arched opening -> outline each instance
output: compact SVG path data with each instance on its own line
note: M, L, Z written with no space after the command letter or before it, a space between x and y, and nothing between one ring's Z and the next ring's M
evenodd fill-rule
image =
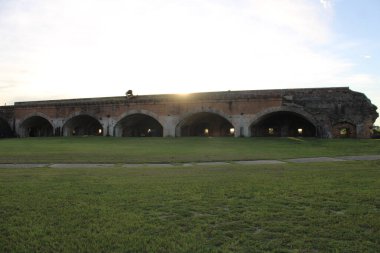
M12 130L7 121L1 118L0 119L0 138L5 138L12 137Z
M333 137L336 138L355 138L356 136L356 127L354 124L347 122L339 122L333 126Z
M53 128L50 122L46 119L40 116L32 116L23 121L22 125L21 123L21 128L24 136L27 137L46 137L53 136Z
M64 124L63 129L63 135L66 136L82 136L86 135L97 136L103 136L103 128L99 121L92 117L88 115L79 115L70 119Z
M179 136L211 136L215 137L222 136L234 136L235 132L234 126L226 119L218 114L206 112L200 112L189 116L182 121L177 127L179 131Z
M157 120L150 116L144 114L136 113L138 114L133 114L125 117L118 122L115 127L115 136L120 137L163 137L163 128L161 124Z
M313 137L317 136L316 128L310 121L306 119L302 116L294 112L282 111L277 112L269 113L261 117L258 121L254 122L251 126L251 136L256 137Z

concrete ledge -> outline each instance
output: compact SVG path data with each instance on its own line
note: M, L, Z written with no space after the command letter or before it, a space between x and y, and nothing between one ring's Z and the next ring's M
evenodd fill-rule
M206 166L213 165L227 165L231 163L225 162L199 162L197 163L193 163L196 165Z
M345 161L345 160L337 158L325 157L314 157L312 158L303 158L289 159L285 160L288 162L295 163L305 163L322 162L336 162Z
M174 164L164 163L158 163L156 164L125 164L121 167L129 168L138 167L154 167L152 168L172 167L173 165Z
M6 169L21 168L34 168L47 167L50 165L46 164L0 164L0 168Z
M52 164L48 167L53 168L108 168L113 167L116 165L112 164Z
M366 155L362 156L345 156L337 157L337 158L345 160L358 161L364 161L369 160L367 161L376 160L380 160L380 155Z
M283 164L286 162L275 160L254 160L250 161L237 161L233 163L244 165L252 165L269 164Z

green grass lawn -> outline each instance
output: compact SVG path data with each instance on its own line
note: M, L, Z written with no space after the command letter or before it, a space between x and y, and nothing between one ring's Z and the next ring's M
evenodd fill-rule
M281 159L303 157L380 154L380 141L344 139L338 140L280 138L117 138L83 137L79 138L44 138L0 139L0 163L112 163L117 165L110 168L72 168L0 169L0 252L377 252L380 247L380 161L365 161L330 163L259 165L241 165L237 164L158 168L145 167L133 168L122 167L122 163L223 161L269 159Z
M303 139L287 138L122 138L88 137L62 138L34 138L12 139L0 139L0 163L130 163L177 162L212 161L254 160L259 159L281 159L303 157L330 156L372 154L380 154L380 140L338 139L331 140L308 138Z
M380 161L351 162L241 166L236 165L157 168L130 168L58 169L47 168L29 169L0 169L0 252L378 252L380 248ZM284 140L278 142L280 147L271 149L277 150L294 145L305 145L307 152L310 144L298 144ZM263 140L241 140L241 146L246 148L253 143ZM321 146L337 145L336 142L320 143L313 144L322 150ZM205 140L210 145L223 144L223 140ZM192 140L198 148L203 140ZM57 143L59 138L43 141ZM357 142L361 145L370 145L371 142ZM74 139L77 146L81 140ZM37 145L34 140L30 140L32 145ZM125 144L124 140L116 145ZM68 140L62 139L65 145Z

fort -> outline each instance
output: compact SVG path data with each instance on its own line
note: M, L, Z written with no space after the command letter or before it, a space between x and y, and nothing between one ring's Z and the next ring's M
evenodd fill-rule
M303 137L338 138L342 137L361 138L370 138L370 129L378 116L377 109L365 95L351 90L347 87L320 88L234 91L195 93L185 95L175 94L134 96L131 91L125 96L75 99L17 102L12 106L0 106L0 137L69 136L94 135L122 137L152 136L163 137L204 136L231 136L240 137L273 136L284 137L288 136Z

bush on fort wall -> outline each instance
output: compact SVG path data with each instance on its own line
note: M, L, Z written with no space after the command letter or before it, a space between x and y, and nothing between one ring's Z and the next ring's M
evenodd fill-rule
M380 139L380 126L374 126L372 129L372 131L371 138Z

